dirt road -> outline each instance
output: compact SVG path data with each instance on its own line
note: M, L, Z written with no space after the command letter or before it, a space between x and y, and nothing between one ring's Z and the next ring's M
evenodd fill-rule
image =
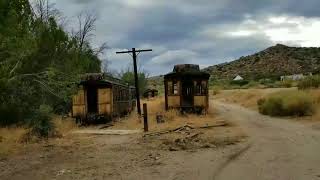
M246 151L226 166L222 171L218 173L216 179L224 179L229 180L236 179L257 180L255 179L264 180L280 179L287 180L305 180L320 179L320 157L319 153L320 147L320 131L310 126L296 122L282 119L278 119L260 115L259 113L244 108L236 105L217 103L216 106L220 114L236 122L244 128L248 133L250 137L249 142L252 145Z
M228 180L238 179L251 180L320 180L320 130L311 126L291 121L263 116L254 111L235 105L215 103L218 115L231 120L247 131L249 138L245 142L221 148L211 148L182 151L174 151L162 150L157 147L150 147L145 143L138 141L139 134L118 136L110 135L91 135L73 136L54 143L32 148L24 153L10 159L0 160L0 179L127 179L156 180L160 179L185 180L203 179Z

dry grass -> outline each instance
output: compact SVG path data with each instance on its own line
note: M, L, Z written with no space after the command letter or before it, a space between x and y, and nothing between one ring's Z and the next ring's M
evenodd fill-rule
M310 90L308 91L312 94L316 109L315 108L315 112L313 116L312 115L312 120L319 121L320 121L320 89L313 89L315 90Z
M35 137L26 141L26 135L28 134L29 130L25 128L21 127L11 127L9 128L0 128L0 158L3 158L13 154L17 153L25 147L31 144L38 143L39 141L40 140ZM70 118L64 118L64 119L59 116L54 116L53 119L54 124L58 133L62 135L63 136L67 134L73 130L78 127L77 126L74 120Z
M63 136L64 136L70 132L78 128L77 124L76 124L74 119L70 118L62 118L61 116L57 116L53 118L53 122L57 131Z
M175 128L187 124L197 127L198 126L204 126L208 124L210 125L222 120L216 117L212 107L209 110L208 114L204 115L186 114L181 116L180 112L175 110L165 111L164 98L162 97L159 97L148 100L141 101L143 103L147 103L148 107L149 131L157 131ZM143 118L139 118L136 114L131 114L129 117L121 119L111 128L114 129L143 129ZM158 124L156 121L156 115L161 115L165 118L165 123Z
M23 128L18 128L14 127L16 128L0 128L0 158L5 157L10 154L15 153L23 146L20 142L21 138L25 133L26 135L27 130Z
M295 91L298 89L296 88L272 88L268 89L252 89L230 90L226 90L222 91L214 97L214 99L225 102L238 104L247 108L253 109L254 110L258 110L257 101L262 98L264 98L273 93L275 93L281 91ZM307 93L312 95L314 101L315 107L315 112L312 117L303 118L314 121L319 121L320 119L320 89L311 89L313 90L308 90L306 91Z
M260 99L265 97L270 94L281 91L292 91L297 89L295 88L274 88L272 89L243 89L231 90L227 90L221 91L218 95L214 96L214 100L215 99L225 102L238 104L245 107L256 110L258 109L257 105L257 101Z

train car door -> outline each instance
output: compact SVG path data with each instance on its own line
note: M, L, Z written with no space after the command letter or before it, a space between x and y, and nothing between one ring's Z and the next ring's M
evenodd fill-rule
M97 87L93 86L88 86L87 89L87 97L88 113L97 113L98 111L98 91Z
M100 88L102 89L98 89L98 110L99 114L111 114L111 108L112 96L111 89L109 88Z
M183 80L182 83L182 87L181 92L182 90L182 97L181 95L182 101L181 99L182 105L182 107L192 107L193 105L194 97L193 86L193 82L190 80Z

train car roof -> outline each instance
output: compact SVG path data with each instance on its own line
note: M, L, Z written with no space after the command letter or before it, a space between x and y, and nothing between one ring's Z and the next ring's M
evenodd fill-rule
M121 81L120 79L112 77L112 76L104 74L105 73L88 73L90 74L86 74L81 77L80 85L112 85L116 85L132 89L136 89L135 88L134 86L130 86ZM110 79L107 79L108 78ZM113 80L110 80L111 79Z
M137 89L133 86L130 86L125 84L112 81L108 80L83 80L85 81L81 81L80 84L81 85L107 85L111 86L116 85L132 89Z
M200 78L209 79L210 75L211 74L201 71L199 65L193 64L178 64L180 65L175 65L173 70L172 72L165 75L164 78L164 79L173 78L178 78L182 77L186 78Z

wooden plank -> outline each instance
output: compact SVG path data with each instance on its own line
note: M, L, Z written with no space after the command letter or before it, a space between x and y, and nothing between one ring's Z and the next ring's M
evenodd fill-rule
M206 107L207 105L207 97L205 96L194 96L194 106L199 106Z
M168 107L180 107L180 96L168 96Z
M110 114L111 112L111 89L109 88L105 88L101 89L98 89L98 110L99 114Z
M72 113L73 117L80 116L85 116L86 112L85 101L85 94L83 89L82 89L80 90L79 90L77 94L73 96L73 98Z

